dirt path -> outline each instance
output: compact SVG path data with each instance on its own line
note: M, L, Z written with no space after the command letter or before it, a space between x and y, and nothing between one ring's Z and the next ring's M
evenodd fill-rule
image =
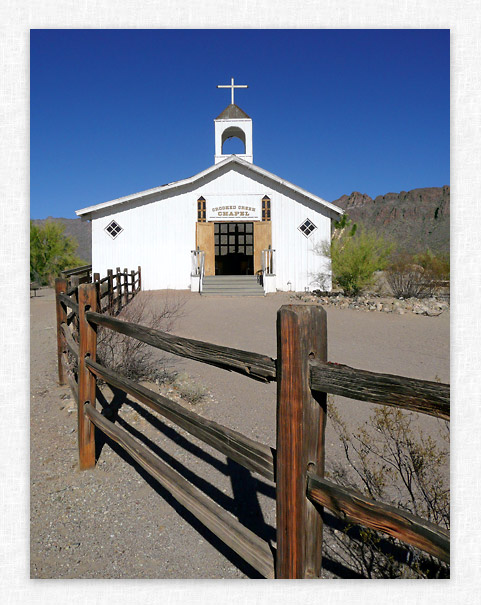
M31 304L31 578L234 578L257 577L253 571L206 530L185 510L116 448L104 444L96 469L84 472L77 471L76 414L68 388L57 385L54 294L52 290L42 290ZM435 317L328 309L329 359L369 370L449 382L449 312ZM275 543L274 489L270 483L253 475L169 423L163 424L134 404L122 407L120 422L139 438L145 435L155 453L263 538ZM286 293L262 298L201 298L187 292L180 295L185 299L184 314L173 330L176 334L276 356L276 312L281 305L292 301ZM184 360L178 362L178 368L209 387L211 395L191 409L267 444L275 444L275 385L266 385L202 364ZM340 410L349 411L349 421L356 426L368 418L370 406L337 398ZM327 427L328 457L339 455L340 447L332 430ZM149 294L149 305L160 305L165 295L164 291ZM423 417L423 425L428 431L435 426L429 417Z

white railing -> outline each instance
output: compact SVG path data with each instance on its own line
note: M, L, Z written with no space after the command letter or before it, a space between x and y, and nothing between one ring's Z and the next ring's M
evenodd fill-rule
M274 275L274 254L275 250L269 248L269 249L262 250L262 272L263 276L270 275Z
M195 288L195 292L196 291L202 292L203 280L204 275L205 257L205 252L201 250L192 250L191 253L192 264L191 275L191 288Z
M203 277L204 273L205 252L201 250L191 250L192 256L192 267L191 276Z

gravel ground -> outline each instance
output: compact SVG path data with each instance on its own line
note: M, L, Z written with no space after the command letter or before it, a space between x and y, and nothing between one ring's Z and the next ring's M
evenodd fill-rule
M57 385L54 292L45 288L31 299L31 534L31 578L195 578L214 579L255 578L259 575L211 534L111 441L103 444L96 469L80 472L77 465L76 412L68 386ZM329 360L365 369L449 383L449 311L435 317L384 314L333 308L328 310ZM255 532L275 546L275 496L273 485L244 469L176 427L128 400L120 410L119 423L144 442L160 457ZM176 334L276 356L276 311L281 305L293 301L288 294L276 294L261 298L201 297L185 292L177 294L184 300L183 314L173 330ZM176 359L176 370L189 375L194 383L207 386L210 394L197 404L183 403L189 408L271 446L275 445L275 384L266 385L197 362ZM353 428L368 418L372 405L335 398L341 412L346 412ZM342 454L337 438L327 425L327 460ZM147 293L153 309L163 305L167 292ZM430 417L418 417L423 429L435 433L437 425ZM103 389L107 401L113 396L107 386ZM169 395L177 398L175 389Z

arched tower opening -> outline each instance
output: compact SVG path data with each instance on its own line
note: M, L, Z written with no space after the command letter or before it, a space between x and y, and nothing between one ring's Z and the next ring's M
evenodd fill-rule
M242 155L246 155L246 137L244 132L240 127L232 126L223 131L222 136L222 155L232 155L230 154Z

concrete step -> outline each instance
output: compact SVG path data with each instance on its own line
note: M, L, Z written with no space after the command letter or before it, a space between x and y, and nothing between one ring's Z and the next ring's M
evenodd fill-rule
M257 283L257 276L229 276L204 276L204 283Z
M264 292L263 287L257 282L257 276L251 275L224 275L220 276L206 276L203 280L203 284L202 295L231 296L263 296Z
M203 282L203 289L209 288L222 289L231 289L236 290L251 289L255 290L259 289L263 289L260 284L254 283L248 283L244 284L240 283L235 283L228 282L220 284L221 283L207 283Z
M204 275L205 280L206 279L216 279L220 280L225 278L244 279L255 279L257 275L249 274L223 274L221 275L209 275L211 276Z
M245 291L211 291L207 290L207 291L203 290L201 293L202 296L231 296L235 297L240 296L264 296L264 291L247 292Z
M262 287L258 284L245 286L228 284L224 286L216 284L216 285L203 284L203 290L216 290L223 291L227 290L238 291L264 291Z

